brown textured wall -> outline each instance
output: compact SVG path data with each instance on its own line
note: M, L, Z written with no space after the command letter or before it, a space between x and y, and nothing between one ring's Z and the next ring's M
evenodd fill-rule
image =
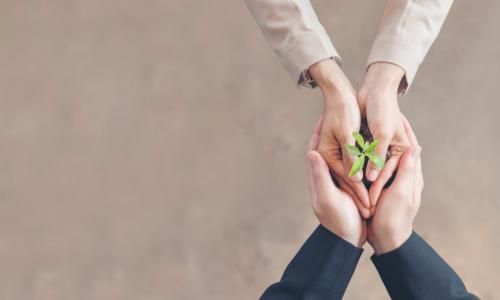
M30 1L2 0L0 10L0 299L121 299L256 299L266 286L276 279L317 222L309 208L304 156L306 141L322 109L319 91L297 90L270 50L242 1L158 1L64 0ZM441 34L421 68L409 95L400 100L402 109L412 123L424 148L423 161L426 183L423 202L415 227L450 262L471 289L485 299L499 299L500 251L498 182L500 178L498 156L500 130L498 84L500 76L499 1L456 1ZM383 8L383 1L318 1L313 2L344 60L344 69L357 87L361 83L365 60ZM387 299L387 295L369 259L371 251L368 245L345 297L349 299Z

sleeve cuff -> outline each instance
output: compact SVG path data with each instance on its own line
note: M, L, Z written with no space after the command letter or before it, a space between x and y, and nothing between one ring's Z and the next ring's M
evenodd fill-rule
M406 94L413 81L421 62L421 54L415 49L421 49L418 47L413 47L411 42L400 40L402 39L394 38L378 38L374 43L369 55L367 63L367 67L376 62L387 62L395 64L401 67L406 72L400 84L399 93Z
M280 281L270 286L259 299L341 299L356 267L363 250L362 248L358 248L334 234L322 226L320 224L307 240L287 267ZM275 297L279 295L282 297Z
M347 250L361 253L363 250L363 248L357 247L337 235L324 227L324 226L320 224L317 228L316 231L319 237L319 239L324 239L324 240L329 242L332 246L335 245L335 246L344 248Z
M412 232L412 233L408 239L399 247L391 251L378 255L374 253L371 257L371 260L376 264L374 265L379 265L393 260L397 260L401 258L399 257L405 254L408 254L408 251L411 251L416 247L412 244L415 244L419 242L416 240L421 238L414 232Z
M460 278L448 264L416 233L412 232L411 236L398 248L390 252L379 255L373 255L371 258L388 292L392 299L477 299L477 297L467 292L466 288Z
M310 66L322 60L333 58L338 62L340 62L341 58L328 37L325 32L322 36L312 31L307 31L290 42L290 45L287 52L282 57L281 63L284 65L292 79L296 82L298 86L303 85L308 86L302 78L301 74L305 71L309 69ZM313 87L316 85L313 84L308 87Z
M307 285L305 295L322 295L326 298L333 299L341 299L353 274L364 249L355 246L336 235L321 225L319 225L300 250L285 272L292 275L286 279L296 280ZM293 278L293 274L299 277ZM305 277L309 279L304 281ZM305 299L310 299L306 296Z
M364 249L355 246L330 231L320 224L306 241L288 267L284 274L296 274L301 277L310 270L311 277L315 277L319 274L319 279L323 276L330 277L335 274L339 274L345 271L355 267ZM300 272L289 272L300 269ZM324 282L324 280L319 281Z

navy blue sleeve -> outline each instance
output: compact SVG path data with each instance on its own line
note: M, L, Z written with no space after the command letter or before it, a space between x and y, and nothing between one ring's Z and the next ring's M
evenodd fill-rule
M373 255L371 258L391 298L396 300L400 299L404 300L419 299L461 300L480 299L467 291L462 281L450 266L417 234L413 232L409 239L398 248L390 252L379 255Z
M346 289L362 253L363 249L358 248L337 236L322 226L319 225L292 260L287 267L280 281L269 286L260 299L267 300L273 300L284 299L288 300L301 299L341 299Z

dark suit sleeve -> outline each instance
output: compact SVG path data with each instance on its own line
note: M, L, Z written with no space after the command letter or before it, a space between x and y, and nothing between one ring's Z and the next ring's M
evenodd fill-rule
M332 233L321 225L319 225L289 264L286 269L280 281L271 285L264 293L260 299L267 300L273 300L284 299L288 300L301 299L341 299L346 289L361 255L363 250L354 246Z
M446 262L417 234L413 232L409 239L397 249L387 253L379 255L373 255L371 258L385 286L392 299L402 299L406 300L417 299L433 300L434 299L445 300L480 299L467 291L462 281Z

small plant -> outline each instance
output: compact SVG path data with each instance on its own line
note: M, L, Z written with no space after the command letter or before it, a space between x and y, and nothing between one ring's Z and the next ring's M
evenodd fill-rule
M371 161L378 167L382 169L384 166L384 159L374 153L379 141L375 139L370 143L364 140L363 136L357 132L353 132L352 134L355 139L358 146L354 145L345 145L346 149L349 154L357 157L351 168L349 172L349 176L353 176L359 171L363 169L365 162L365 156Z

